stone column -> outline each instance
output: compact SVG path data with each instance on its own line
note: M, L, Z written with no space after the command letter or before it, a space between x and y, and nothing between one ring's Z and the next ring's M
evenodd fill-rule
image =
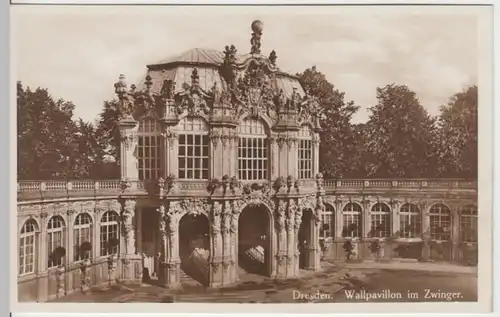
M48 296L48 288L47 267L48 263L47 252L47 221L48 213L42 210L40 217L41 218L39 232L37 233L38 247L36 251L37 257L38 262L36 263L37 267L38 279L38 298L43 301L47 300Z
M222 262L223 250L221 230L222 212L222 205L218 202L214 202L213 207L211 211L211 230L210 234L211 246L210 250L209 271L209 285L212 287L218 287L222 285L222 269Z
M341 200L336 198L335 201L335 216L334 214L335 220L335 239L341 239L342 237L343 223L343 216L342 218L343 213L342 206L342 202Z
M293 199L289 199L287 211L286 216L286 220L285 224L287 236L286 235L287 241L287 252L286 263L287 261L286 270L286 277L295 277L295 253L297 242L296 244L297 239L295 238L294 223L295 219L295 215L297 207Z
M296 277L300 276L300 258L299 239L298 241L299 236L299 232L302 220L302 209L298 206L297 205L295 210L294 217L294 244L295 242L294 251L294 274Z
M276 267L277 277L282 278L286 277L286 261L287 255L286 232L285 219L286 215L287 205L284 200L279 200L278 205L276 217L276 223L275 223L278 241L277 242Z
M401 228L400 227L400 206L401 204L397 201L391 200L390 204L391 206L391 231L391 235L395 235L396 233L400 232Z
M451 212L450 217L451 215L451 233L450 240L451 238L452 247L451 260L455 261L460 259L460 230L459 232L460 220L459 207L457 206L453 206Z
M313 173L311 174L315 175L320 172L319 169L319 152L320 138L319 134L315 132L313 135L312 145L313 145L312 153L313 155L313 164L312 162L313 169Z
M211 164L210 173L210 178L217 178L220 180L223 174L224 148L221 141L222 136L221 133L221 129L217 127L212 127L210 131L210 135L209 135L211 142L210 150L211 155L210 166Z
M121 179L138 180L138 171L137 160L134 154L135 149L137 145L137 121L132 118L124 118L118 122L119 131L122 138L120 149L120 159L121 175Z
M230 252L231 256L232 269L231 270L231 282L236 282L238 279L237 271L238 267L238 222L240 210L238 205L235 200L231 204L231 211L230 228L231 250Z
M165 220L160 223L163 232L163 228L165 225L167 234L163 237L164 245L166 249L164 253L166 256L166 261L163 266L164 268L164 275L167 288L176 288L180 287L180 264L178 235L179 215L169 205L169 210L163 218ZM160 214L162 214L162 210L166 210L162 203L160 206Z
M232 274L234 262L232 259L232 246L231 227L232 207L230 201L224 201L224 207L222 213L222 219L221 223L222 227L221 233L222 233L222 278L221 285L227 285L233 282L232 279Z
M177 132L172 129L172 127L167 127L165 132L166 146L167 151L166 152L166 163L165 176L171 174L177 175L178 169L178 136Z
M279 148L277 143L276 136L272 135L269 138L269 163L269 177L271 180L275 180L280 175L279 172L279 167L280 163L279 158Z
M124 275L122 278L126 280L133 280L135 276L134 267L134 262L141 258L136 256L135 239L135 229L134 222L136 221L135 216L136 201L133 199L127 199L122 202L122 212L123 230L125 241L125 254L123 260L124 270L123 268Z
M430 248L429 241L431 237L430 230L430 216L428 210L428 203L426 202L422 202L419 206L421 212L422 218L422 236L423 240L422 255L422 260L426 260L430 259L431 252Z

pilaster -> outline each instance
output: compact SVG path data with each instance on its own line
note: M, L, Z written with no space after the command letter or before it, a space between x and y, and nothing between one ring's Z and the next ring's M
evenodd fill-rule
M214 202L213 207L211 211L211 226L210 235L211 245L209 267L209 287L218 287L222 285L223 278L222 265L223 250L221 229L222 213L222 204L219 202Z
M120 157L121 179L138 180L138 170L137 159L134 154L137 143L137 121L131 118L124 118L118 122L119 131L122 139L120 149Z
M286 231L286 221L287 205L286 200L280 199L278 203L278 207L276 213L276 220L275 225L278 239L277 244L277 252L275 256L276 260L277 266L276 270L277 278L285 278L287 270L287 254Z

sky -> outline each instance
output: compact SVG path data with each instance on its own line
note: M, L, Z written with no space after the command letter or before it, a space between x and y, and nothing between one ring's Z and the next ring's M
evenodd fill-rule
M273 48L277 53L277 64L282 70L295 74L315 65L337 89L345 93L345 97L361 107L352 122L365 122L369 116L368 108L376 104L376 88L392 83L408 85L417 95L421 103L431 115L438 115L440 105L446 104L451 96L471 85L478 84L478 12L470 9L429 7L359 7L354 6L290 7L222 7L138 6L134 7L86 6L13 6L12 11L12 72L15 79L32 88L40 87L47 88L54 98L62 98L75 104L75 118L80 117L88 121L97 119L104 101L115 97L113 86L121 73L126 74L129 84L139 83L146 72L146 65L169 58L195 47L222 50L226 45L234 44L240 53L250 52L251 22L259 18L264 24L261 50L266 56Z

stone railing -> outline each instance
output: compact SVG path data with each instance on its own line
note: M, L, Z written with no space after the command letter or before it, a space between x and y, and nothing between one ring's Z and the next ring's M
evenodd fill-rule
M117 196L125 190L134 190L140 192L145 192L146 187L143 181L130 181L125 184L119 180L76 180L72 181L54 180L48 181L19 181L17 186L18 200L49 199L76 197ZM438 191L443 190L451 191L460 190L469 190L473 191L477 190L477 180L453 179L328 179L323 181L323 187L327 193L350 191L414 190ZM207 185L207 181L197 181L199 180L187 181L178 181L178 187L182 192L199 191L203 191ZM301 181L301 185L314 186L315 181Z
M340 179L338 180L324 180L324 187L326 191L331 191L347 189L407 189L427 189L431 190L436 189L446 189L450 190L457 189L464 189L477 190L477 180L455 179Z

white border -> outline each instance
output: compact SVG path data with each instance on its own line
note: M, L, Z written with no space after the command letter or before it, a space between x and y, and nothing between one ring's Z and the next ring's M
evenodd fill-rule
M46 303L36 304L19 304L15 302L17 297L16 291L11 294L12 310L38 313L34 314L13 314L19 316L44 316L43 312L50 312L51 317L55 312L82 312L87 314L93 312L112 312L131 313L135 311L142 313L153 313L164 312L172 315L180 312L201 313L213 312L224 313L285 313L294 314L337 313L375 312L379 313L404 312L420 313L425 312L452 312L469 313L489 312L492 306L491 289L492 265L484 260L479 265L478 303L386 303L382 304L366 303L358 303L354 304L344 303L306 305L288 304L267 304L263 305L247 304L153 304L143 303L139 305L131 303L109 304L87 304L65 303L50 304ZM483 105L493 105L492 66L492 44L487 43L493 35L489 32L485 32L480 43L478 77L480 111L479 116L479 140L480 154L479 177L479 210L492 210L492 177L491 168L493 164L492 155L492 123L493 113L500 121L500 116L491 108L485 109ZM160 0L154 1L107 1L89 0L80 2L67 0L52 1L44 0L15 0L11 3L22 4L126 4L172 4L181 2ZM384 1L384 4L492 4L495 1L438 1L403 1ZM487 230L480 230L480 259L487 259L491 257L492 245L491 236ZM11 159L11 205L9 210L13 211L17 210L15 191L16 186L15 159ZM381 4L377 1L353 1L348 2L314 1L314 4ZM482 226L492 223L492 213L482 213L480 222ZM15 81L11 81L11 109L15 109ZM275 1L271 4L309 4L302 1ZM269 4L271 1L239 1L238 4ZM11 266L11 290L15 289L16 280L15 267L13 275ZM489 21L482 19L481 29L489 31ZM183 4L207 4L207 1L182 1ZM16 153L15 138L11 137L11 154ZM234 4L236 1L217 1L216 4ZM16 217L11 215L11 229L15 227ZM10 115L11 123L16 122L15 110ZM16 248L11 246L11 257L16 258ZM498 20L500 9L494 6L494 14ZM495 21L495 33L499 34L499 22ZM11 136L15 136L15 124L11 124ZM11 55L11 67L15 64L15 56ZM497 88L495 101L500 97ZM496 75L500 67L495 63ZM11 46L15 39L11 38ZM11 74L15 73L13 68Z

